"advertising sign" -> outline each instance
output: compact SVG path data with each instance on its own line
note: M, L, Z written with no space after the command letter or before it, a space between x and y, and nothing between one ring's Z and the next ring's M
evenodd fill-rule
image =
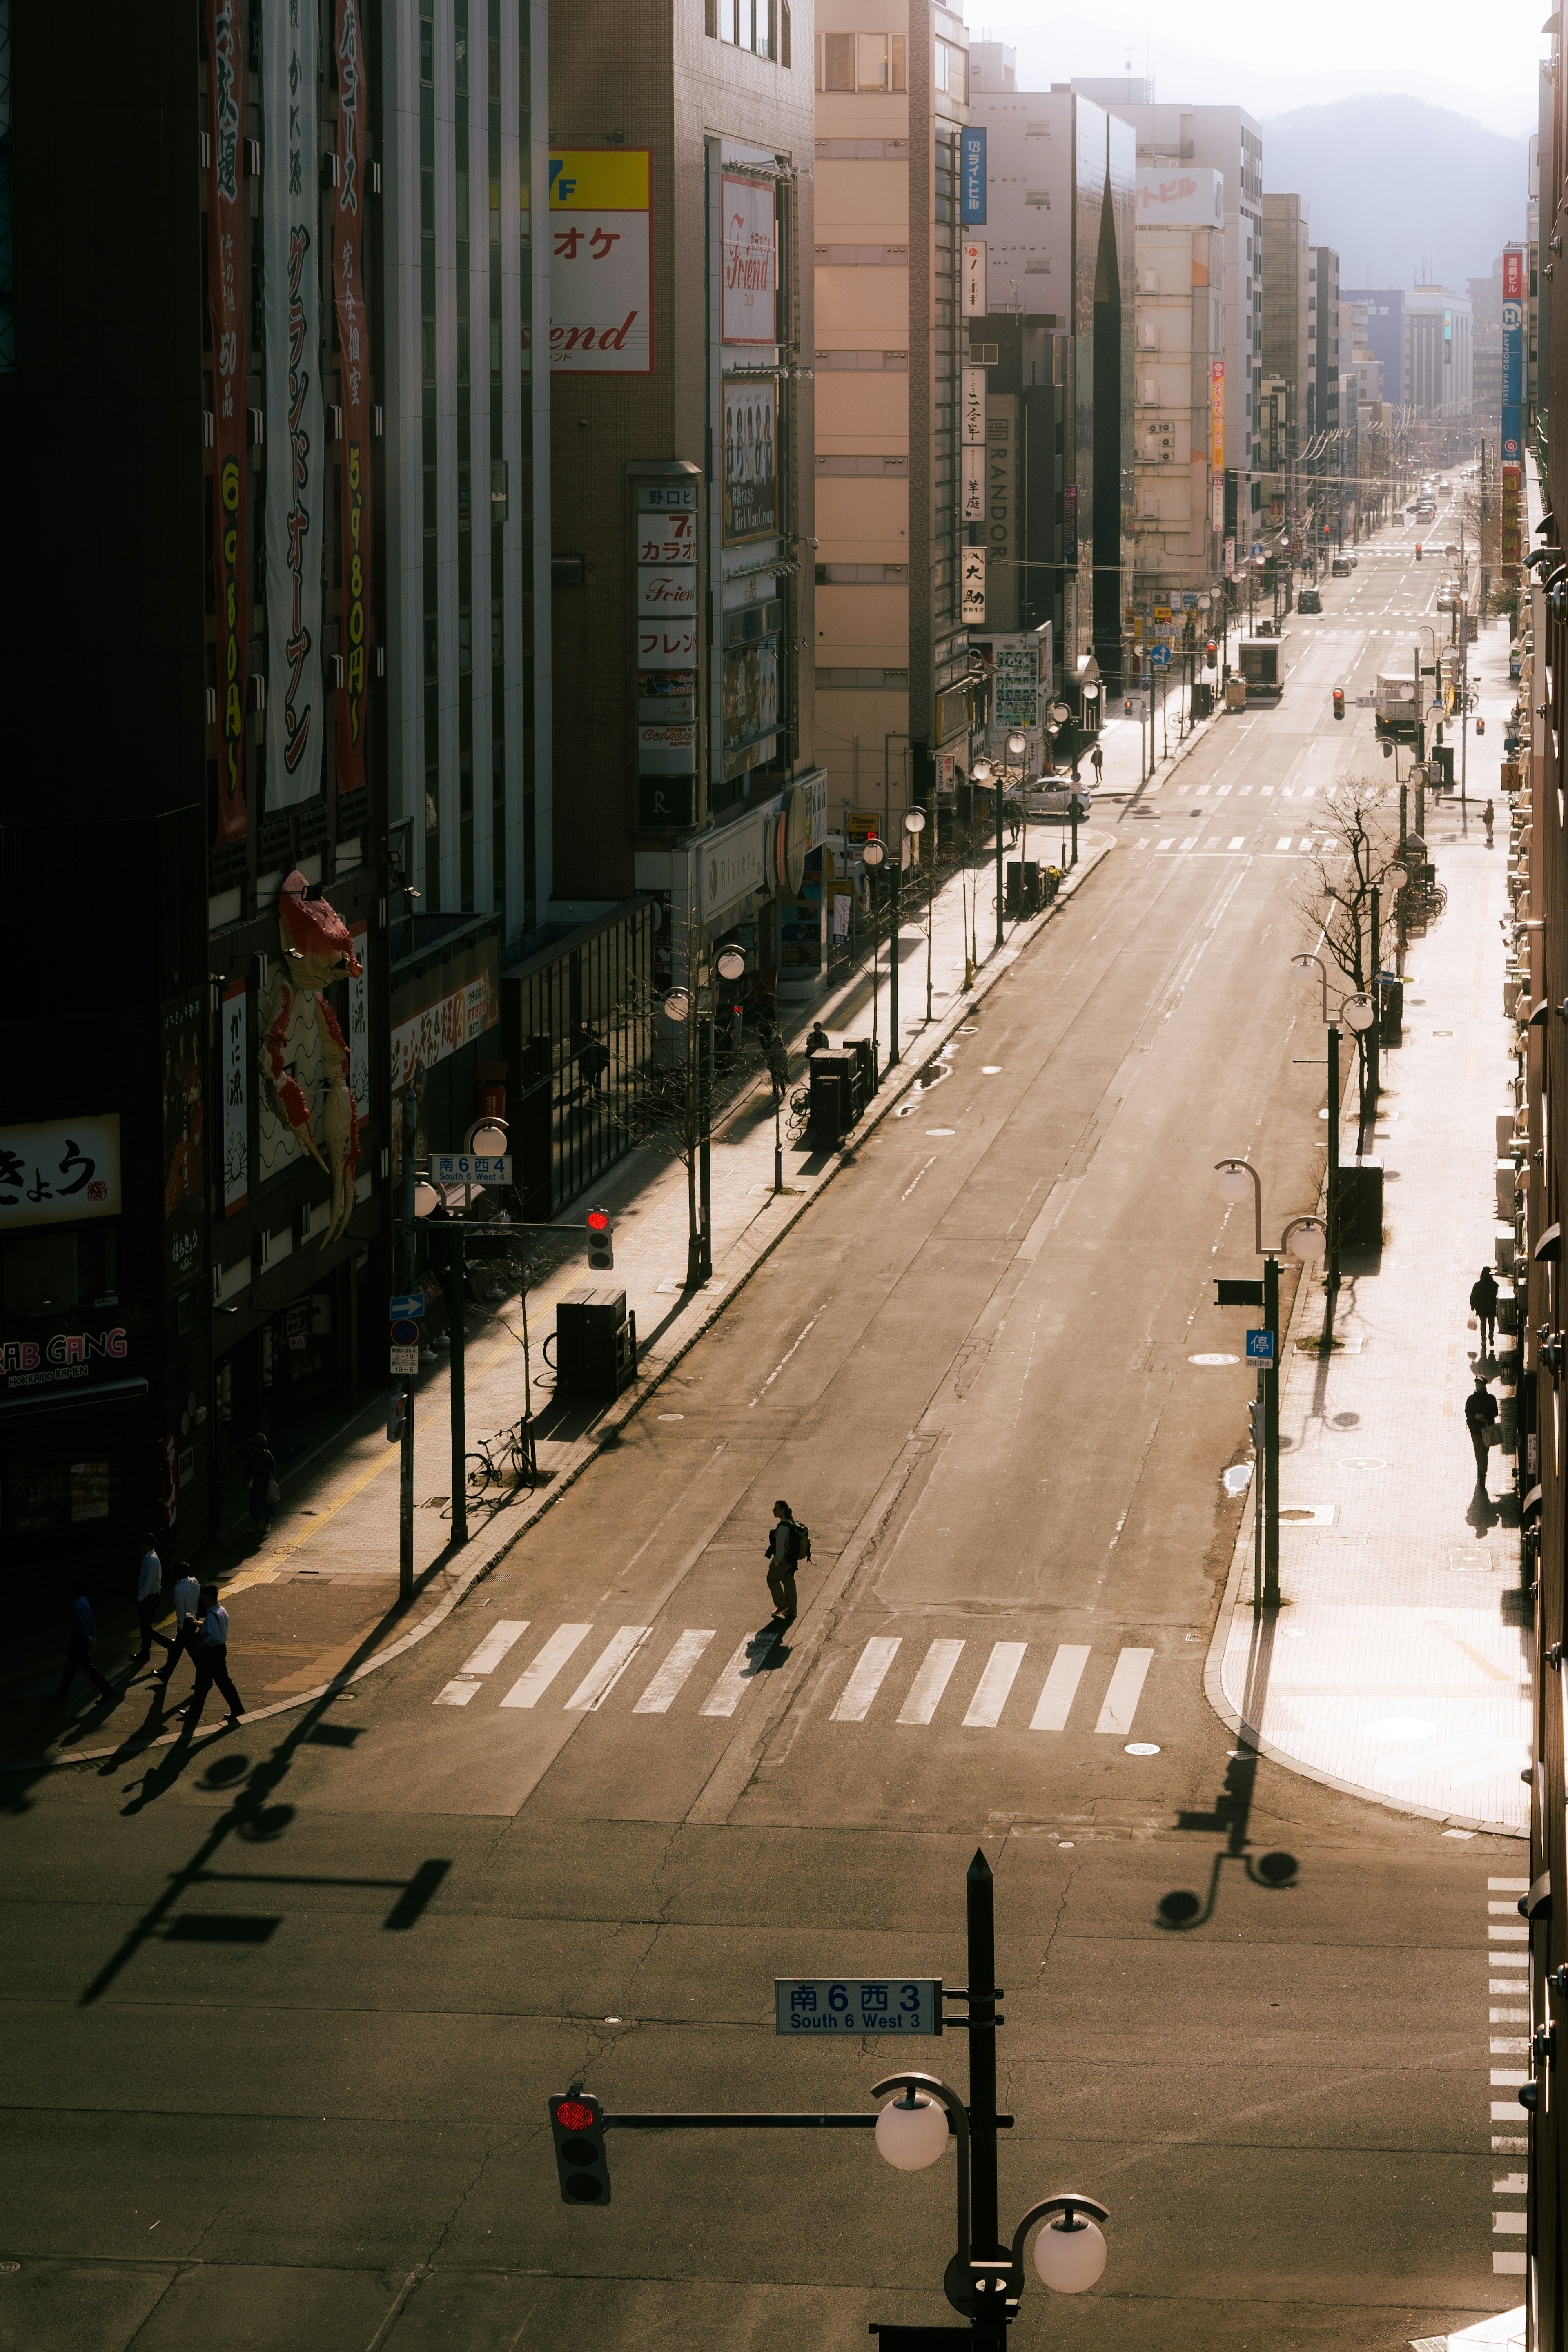
M370 342L363 295L363 208L366 193L365 148L369 100L360 0L337 0L335 35L339 100L337 146L339 182L333 211L331 264L340 344L342 436L341 457L341 530L342 558L341 645L344 682L337 696L337 770L340 793L362 788L365 782L364 748L368 701L368 644L371 548L370 454Z
M993 682L992 723L997 730L1031 729L1040 724L1039 700L1043 680L1049 680L1050 631L1048 624L1043 630L995 635L988 643Z
M776 341L776 209L773 185L725 173L721 177L722 234L721 337L723 343L773 345Z
M1213 169L1186 164L1176 167L1140 167L1136 173L1136 219L1138 226L1170 226L1222 228L1225 221L1224 174Z
M960 550L961 619L964 625L984 625L985 617L985 550L982 547L964 547Z
M1222 473L1225 466L1225 363L1222 359L1211 362L1210 408L1210 462L1212 470L1217 475Z
M232 1215L247 1204L248 1194L248 1128L250 1059L246 1048L247 984L243 978L226 984L222 997L219 1053L222 1093L222 1192L224 1215Z
M723 393L723 539L726 545L777 534L778 526L776 388L772 382L726 381Z
M262 46L265 105L263 253L265 386L268 457L266 477L266 563L268 625L267 807L274 809L310 799L319 788L321 745L321 585L327 469L322 444L322 405L320 379L321 272L318 244L320 184L318 14L292 0L263 0Z
M246 706L249 580L247 520L246 320L242 299L242 259L246 230L241 183L243 121L243 39L237 0L207 0L208 73L207 132L209 141L207 273L213 360L213 529L219 782L216 835L219 845L245 838L248 823L244 784L244 718Z
M436 1064L477 1040L500 1021L497 942L492 939L448 958L443 966L394 992L390 1044L392 1085L395 1090L409 1083L416 1066L428 1072ZM438 992L420 1003L423 992L433 987Z
M205 991L195 991L165 1009L162 1022L162 1097L163 1155L163 1198L167 1269L171 1286L184 1283L199 1271L205 1205L204 1110L201 1058Z
M1505 462L1500 468L1501 481L1500 561L1505 571L1520 566L1521 560L1521 469L1519 465Z
M984 226L986 220L986 131L984 126L967 126L961 131L961 220L964 226Z
M26 1227L118 1215L121 1211L119 1117L111 1112L39 1123L0 1124L0 1234Z
M647 149L552 151L549 160L551 367L552 373L650 373L653 366L651 320L650 158Z
M349 1083L362 1127L370 1115L370 1006L368 926L362 920L349 926L353 952L361 966L359 973L351 973L347 982L348 1009Z
M960 451L960 512L962 522L970 523L984 521L985 513L986 457L984 445L965 445Z
M986 371L982 367L964 366L961 371L961 442L965 446L984 445L986 437Z
M635 641L637 704L636 742L639 825L650 828L687 825L693 821L700 745L699 723L699 596L698 487L694 480L666 484L643 481L636 486L635 531L637 563L637 614ZM733 460L726 448L724 512L727 526L732 511L731 475ZM752 499L762 496L755 479L737 486ZM735 430L726 398L727 435Z
M988 309L986 287L987 265L987 247L984 240L964 242L962 251L963 314L967 318L984 317Z

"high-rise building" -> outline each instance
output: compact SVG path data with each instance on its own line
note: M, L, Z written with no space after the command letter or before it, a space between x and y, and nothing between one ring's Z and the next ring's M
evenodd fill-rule
M1470 298L1437 285L1421 285L1412 289L1342 289L1342 299L1365 306L1368 343L1383 368L1383 396L1398 406L1408 407L1417 419L1458 425L1470 417L1473 403Z
M1315 246L1309 254L1307 430L1310 513L1307 523L1317 552L1324 541L1342 536L1342 505L1354 477L1343 439L1344 416L1341 399L1339 255L1332 247Z
M1273 403L1268 470L1263 491L1268 521L1281 527L1291 522L1295 469L1308 441L1308 398L1310 381L1309 307L1310 257L1307 204L1299 194L1267 192L1263 200L1262 364L1265 390Z
M961 13L918 0L889 14L850 0L818 0L815 37L816 130L816 676L817 726L834 832L846 810L882 811L882 824L896 828L901 809L968 755L969 647L961 602L958 452L961 336L959 143L969 109L970 41Z
M1169 602L1173 593L1200 593L1216 584L1223 567L1226 383L1225 341L1226 190L1219 173L1192 164L1173 174L1164 165L1144 165L1137 170L1137 201L1134 409L1136 467L1136 551L1133 603L1140 606Z

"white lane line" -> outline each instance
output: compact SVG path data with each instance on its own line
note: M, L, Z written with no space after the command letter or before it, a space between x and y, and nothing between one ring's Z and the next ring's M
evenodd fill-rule
M592 1631L591 1623L562 1625L542 1649L529 1668L500 1702L503 1707L533 1707L567 1660Z
M433 1703L448 1706L467 1706L481 1685L470 1677L487 1674L498 1665L528 1628L529 1621L501 1621L498 1622L452 1680L437 1694Z
M1494 2057L1522 2056L1529 2054L1531 2045L1529 2036L1492 2035L1489 2041L1489 2054Z
M901 1725L930 1725L965 1644L962 1640L935 1640L930 1645L897 1720Z
M1489 1924L1489 1939L1494 1942L1528 1942L1529 1928L1522 1924L1511 1927L1493 1922Z
M1181 851L1186 851L1191 849L1195 845L1198 836L1194 835L1184 838L1180 845Z
M999 1720L1028 1645L1023 1643L995 1643L963 1721L964 1727L994 1727Z
M1292 836L1287 835L1279 838L1277 842L1277 851L1288 851L1290 847Z
M566 1711L592 1711L600 1706L653 1630L647 1626L623 1626L610 1641L580 1685L564 1704Z
M826 1303L823 1302L818 1307L810 1320L768 1377L758 1394L751 1400L748 1410L756 1405L789 1362L824 1310Z
M858 1722L864 1720L900 1643L901 1637L872 1637L868 1640L830 1720Z
M668 1711L703 1654L714 1637L714 1629L688 1629L682 1633L632 1711L640 1714L661 1714Z
M1173 845L1174 837L1166 837L1158 843L1158 851L1163 852L1172 849Z
M771 1629L762 1633L746 1636L732 1655L699 1711L703 1717L731 1717L757 1673L763 1665L780 1639L780 1632Z
M1229 846L1232 850L1238 849L1244 845L1245 836L1236 836L1230 840Z
M1064 1730L1069 1711L1090 1653L1090 1645L1063 1644L1058 1647L1029 1727L1036 1730Z
M936 1155L932 1155L922 1166L900 1195L900 1200L907 1200L923 1176L935 1162Z
M1136 1710L1153 1653L1152 1649L1130 1647L1121 1650L1095 1728L1097 1733L1120 1735L1131 1732Z

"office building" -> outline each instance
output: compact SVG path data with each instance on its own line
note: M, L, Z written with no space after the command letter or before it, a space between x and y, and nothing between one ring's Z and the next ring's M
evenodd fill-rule
M1416 420L1455 425L1468 422L1474 404L1470 299L1442 287L1423 285L1411 289L1342 289L1342 299L1365 307L1368 343L1383 368L1383 397L1400 407L1408 407Z
M1309 308L1310 254L1307 205L1299 194L1268 192L1263 198L1262 396L1268 404L1265 423L1268 436L1268 469L1264 488L1264 510L1269 525L1288 530L1294 520L1296 467L1308 441L1308 397L1310 379Z
M1307 474L1308 527L1313 549L1320 552L1324 541L1342 536L1342 505L1348 488L1347 451L1342 445L1342 413L1339 373L1340 331L1339 255L1333 248L1317 245L1310 249L1308 299Z
M1136 548L1132 603L1141 609L1214 588L1223 568L1226 380L1225 352L1226 190L1220 174L1204 166L1139 166L1137 175L1134 415L1136 479Z

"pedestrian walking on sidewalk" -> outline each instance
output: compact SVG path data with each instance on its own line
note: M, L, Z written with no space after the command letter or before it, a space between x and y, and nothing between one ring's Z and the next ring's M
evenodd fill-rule
M1466 1402L1465 1415L1476 1457L1478 1491L1486 1492L1488 1455L1491 1431L1497 1420L1498 1406L1486 1383L1486 1375L1479 1370L1475 1376L1476 1386Z
M1489 849L1493 845L1495 817L1493 803L1489 798L1485 803L1482 813L1482 820L1485 831L1486 845Z
M93 1612L85 1592L79 1588L70 1604L70 1624L67 1654L60 1681L55 1695L56 1703L63 1702L79 1670L96 1685L102 1698L113 1701L118 1694L94 1664L92 1654L96 1639L96 1625Z
M770 1026L764 1040L764 1051L773 1090L773 1102L775 1109L784 1097L788 1083L788 1067L787 1050L782 1035L776 1026Z
M808 1057L817 1052L831 1050L830 1037L819 1018L814 1024L808 1034L805 1046L805 1052Z
M242 1703L229 1675L227 1665L228 1614L220 1603L217 1585L209 1583L200 1587L201 1615L195 1622L194 1642L196 1680L192 1696L184 1710L186 1730L194 1730L200 1718L209 1690L216 1685L228 1705L227 1723L238 1723L244 1712Z
M797 1608L795 1572L800 1560L810 1559L809 1530L795 1519L788 1502L781 1499L773 1505L774 1524L764 1551L769 1562L767 1576L768 1590L774 1603L773 1617L783 1624L794 1620Z
M153 1680L167 1685L182 1655L190 1655L195 1664L192 1643L199 1605L199 1584L188 1564L182 1564L172 1594L175 1615L175 1633L173 1641L164 1643L170 1654L166 1666L154 1672Z
M153 1622L162 1597L162 1563L155 1547L155 1537L149 1532L143 1538L143 1549L139 1567L136 1592L141 1647L132 1664L140 1666L149 1659L155 1641L167 1649L173 1645L154 1632Z
M1095 786L1097 790L1101 782L1104 760L1103 746L1097 740L1094 744L1089 754L1090 763L1094 772Z
M1490 1265L1484 1265L1469 1295L1469 1306L1479 1318L1480 1335L1480 1353L1483 1358L1490 1358L1494 1345L1500 1290Z
M247 1479L247 1501L254 1530L258 1539L265 1538L269 1531L273 1512L280 1498L276 1475L276 1463L265 1433L258 1432L251 1439Z

